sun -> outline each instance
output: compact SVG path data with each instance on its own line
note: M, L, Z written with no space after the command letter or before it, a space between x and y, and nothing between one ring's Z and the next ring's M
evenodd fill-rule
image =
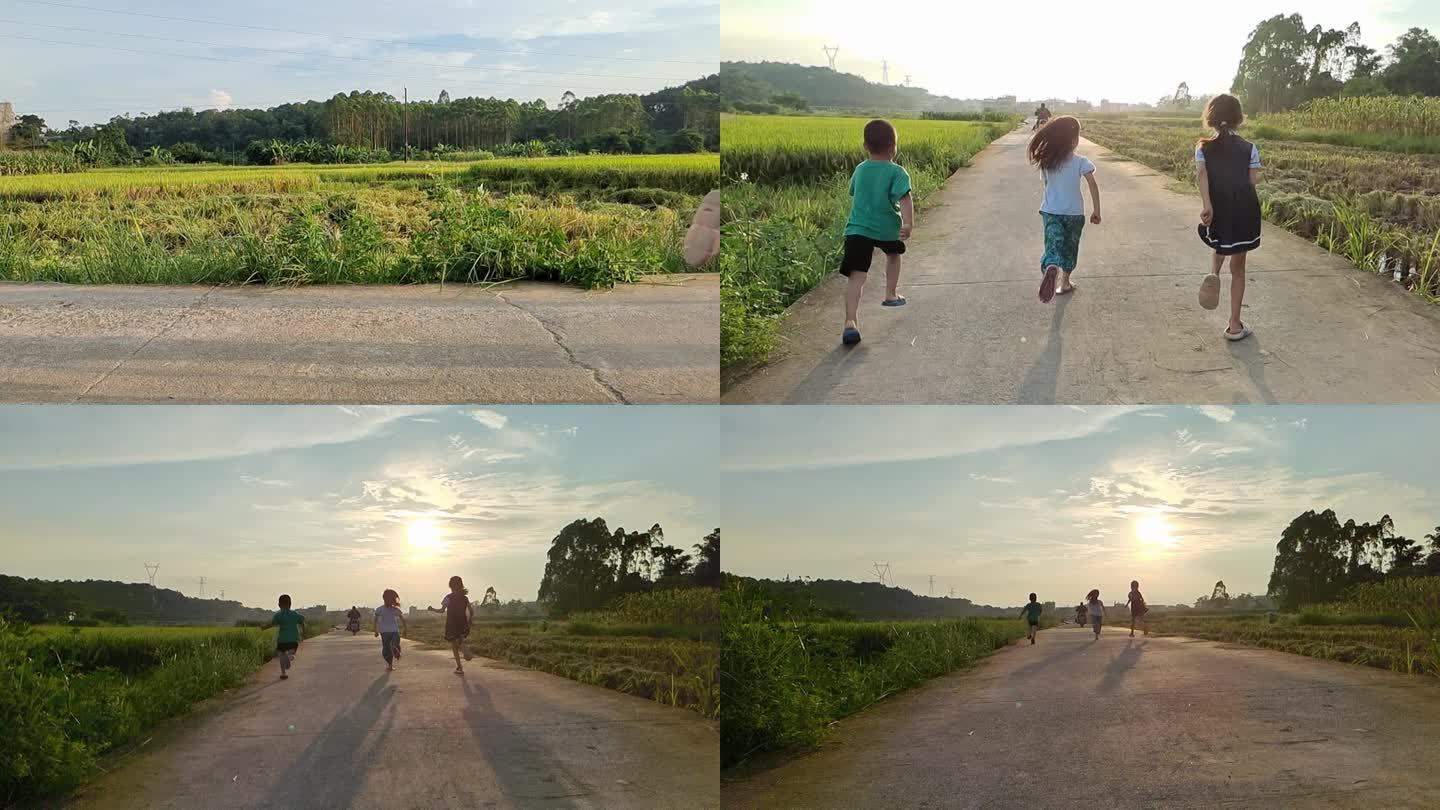
M1135 529L1137 538L1147 547L1168 547L1174 542L1170 527L1164 514L1153 513L1142 516L1137 520Z
M418 556L424 556L442 550L444 546L441 529L431 518L416 518L409 525L407 529L407 536L409 548Z

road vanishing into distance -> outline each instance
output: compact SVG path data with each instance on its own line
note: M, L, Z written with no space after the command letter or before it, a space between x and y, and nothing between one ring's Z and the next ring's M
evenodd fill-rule
M882 308L883 272L867 284L860 320L863 341L851 349L840 344L845 279L834 274L789 309L775 351L766 366L725 378L725 403L1190 404L1440 402L1440 310L1386 278L1358 270L1347 261L1267 222L1261 247L1250 255L1244 320L1257 333L1235 344L1222 338L1230 306L1227 268L1220 309L1206 312L1197 305L1197 291L1212 255L1196 234L1200 205L1197 193L1177 191L1175 181L1086 140L1078 151L1096 161L1103 224L1085 226L1074 280L1079 289L1047 306L1039 303L1042 182L1025 157L1028 126L994 141L924 204L902 265L901 290L909 302L902 308ZM901 121L898 140L903 157L906 132Z
M378 641L367 631L354 637L338 631L302 643L288 680L278 680L278 661L272 660L247 684L157 732L152 740L62 807L115 810L276 808L387 810L505 808L718 807L718 726L692 712L481 657L467 663L464 676L456 674L449 653L407 646L394 674L385 672Z
M721 785L726 808L1311 808L1440 807L1440 686L1436 680L1260 649L1182 638L1128 637L1128 628L1108 628L1097 641L1089 630L1071 625L1041 632L1036 645L1020 642L985 659L975 669L939 678L840 722L819 750L767 770L741 773Z
M590 291L539 282L467 285L265 287L24 285L0 283L0 402L407 403L714 403L719 391L719 274L664 275L608 291Z

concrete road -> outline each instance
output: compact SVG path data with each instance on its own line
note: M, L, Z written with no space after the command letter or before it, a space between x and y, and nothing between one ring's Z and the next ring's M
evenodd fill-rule
M273 808L406 810L410 808L639 808L718 807L718 730L692 712L478 657L458 676L447 653L408 646L395 673L386 674L377 641L366 632L354 637L338 632L303 642L288 681L278 681L278 661L272 661L246 686L169 730L88 788L66 807L123 810Z
M983 661L975 670L941 678L840 723L820 752L721 786L726 808L1281 808L1438 807L1440 798L1440 683L1379 670L1269 651L1180 638L1128 638L1128 630L1110 629L1096 642L1089 631L1071 626L1040 633L1037 645L1017 644Z
M718 397L718 275L698 273L594 292L540 283L511 283L488 288L460 285L320 287L300 288L0 285L0 402L473 403L713 403Z
M1170 190L1174 182L1085 140L1079 151L1096 161L1104 222L1085 227L1075 279L1080 290L1048 306L1038 303L1041 181L1024 157L1028 128L997 140L931 198L918 222L901 270L905 308L882 308L883 272L873 273L861 313L862 343L850 350L840 344L845 279L833 275L791 308L783 324L778 349L768 365L744 377L724 379L722 400L737 403L881 403L1092 404L1399 403L1440 401L1440 309L1268 223L1260 250L1251 254L1244 320L1257 331L1253 338L1232 344L1221 337L1228 317L1228 277L1219 311L1202 311L1196 301L1199 282L1209 268L1210 253L1197 236L1199 197Z

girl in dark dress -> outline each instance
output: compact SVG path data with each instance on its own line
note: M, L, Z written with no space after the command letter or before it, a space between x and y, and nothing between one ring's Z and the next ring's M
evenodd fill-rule
M1211 273L1202 281L1198 303L1207 310L1218 307L1220 283L1219 272L1226 258L1230 259L1231 283L1231 310L1225 338L1240 341L1254 332L1240 320L1245 288L1246 254L1260 245L1261 211L1255 187L1261 167L1258 148L1234 132L1244 119L1241 104L1234 96L1223 94L1212 98L1204 110L1203 123L1215 131L1215 137L1201 140L1196 148L1197 182L1202 201L1201 221L1198 230L1201 239L1214 250Z
M468 646L468 638L473 618L473 609L468 599L468 590L459 576L452 576L448 583L450 591L442 600L440 608L427 608L433 612L443 612L446 617L444 636L445 640L450 643L455 661L457 674L463 674L462 653L465 660L470 660L472 656Z

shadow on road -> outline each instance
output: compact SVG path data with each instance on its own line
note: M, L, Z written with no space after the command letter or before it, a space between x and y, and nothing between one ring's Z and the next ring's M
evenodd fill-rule
M786 400L786 404L801 404L827 398L830 393L842 381L841 373L848 364L859 361L866 350L864 342L855 346L838 345L823 358L805 377Z
M1265 381L1265 361L1258 335L1253 334L1245 340L1229 342L1230 354L1242 364L1264 404L1276 404L1277 399Z
M478 750L485 759L503 796L521 806L533 806L534 802L543 801L546 808L571 808L579 806L572 799L589 795L578 779L570 777L548 752L543 744L495 710L486 689L473 687L465 675L459 678L466 701L462 714L465 727L470 730Z
M367 749L380 749L389 730L388 721L373 740L369 736L395 693L388 674L377 677L359 700L350 710L336 715L276 781L269 797L274 806L333 807L350 807L364 785L365 763L368 759Z
M1068 301L1081 292L1077 291L1057 298L1053 305L1055 309L1045 349L1026 373L1016 400L1017 404L1055 404L1058 376L1062 360L1062 340L1061 327Z
M1069 658L1089 651L1089 644L1070 644L1062 653L1054 655L1044 653L1036 660L1016 669L1012 674L1012 678L1023 678L1035 673L1053 668L1057 669L1057 674L1063 673ZM1049 643L1060 643L1060 639L1053 636L1041 635L1037 640L1036 648L1044 647ZM1020 646L1028 648L1032 645L1022 643Z
M1133 639L1127 638L1125 646L1111 661L1106 669L1098 691L1105 693L1113 692L1118 688L1122 680L1138 663L1148 645L1148 641L1142 641L1138 643Z

